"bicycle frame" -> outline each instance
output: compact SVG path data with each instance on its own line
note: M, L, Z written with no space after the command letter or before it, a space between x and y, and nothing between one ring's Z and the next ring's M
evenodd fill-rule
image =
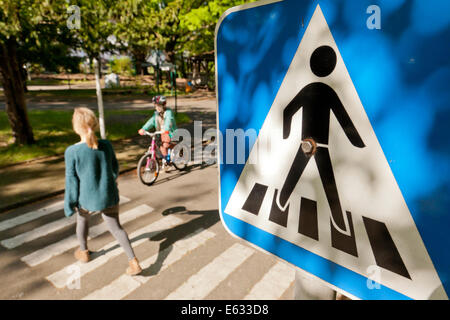
M157 144L155 141L155 137L156 133L151 135L151 144L148 149L147 153L151 153L151 157L147 158L146 168L148 168L151 159L152 160L158 158L162 158L162 156L161 152L157 146Z

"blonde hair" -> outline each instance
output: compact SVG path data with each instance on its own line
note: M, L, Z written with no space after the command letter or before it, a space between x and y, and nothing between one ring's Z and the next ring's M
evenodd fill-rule
M86 138L86 142L88 146L93 149L98 149L98 141L95 132L98 128L98 121L93 111L87 108L83 107L75 108L72 120L73 130L79 135Z

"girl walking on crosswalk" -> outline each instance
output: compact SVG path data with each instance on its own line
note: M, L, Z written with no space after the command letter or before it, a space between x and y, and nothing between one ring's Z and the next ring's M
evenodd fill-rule
M90 262L90 252L87 247L88 225L89 218L92 214L100 212L110 231L124 250L129 260L129 266L125 272L130 275L138 275L142 270L132 248L127 234L119 222L119 193L116 181L119 170L118 163L111 143L107 140L97 139L95 132L98 127L98 121L93 111L87 108L76 108L73 115L72 122L74 131L80 136L81 141L68 147L65 152L66 175L64 209L66 216L77 215L77 223L76 232L80 247L75 252L75 258L82 262Z

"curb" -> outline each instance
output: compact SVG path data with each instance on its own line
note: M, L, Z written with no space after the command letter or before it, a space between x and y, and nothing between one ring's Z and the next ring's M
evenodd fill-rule
M37 196L33 198L23 201L16 203L11 204L4 207L0 207L0 214L4 214L8 211L22 207L33 203L48 199L58 195L64 194L65 188L53 192ZM119 172L119 176L134 170L138 167L134 166L123 170Z

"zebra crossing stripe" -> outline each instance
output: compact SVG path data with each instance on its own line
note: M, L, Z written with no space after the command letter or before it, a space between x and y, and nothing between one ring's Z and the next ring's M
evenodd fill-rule
M197 273L189 278L186 282L173 292L166 297L165 300L196 300L203 299L234 271L246 260L254 253L254 250L238 243L236 243L216 258L210 263L204 267Z
M252 190L242 208L244 210L256 215L258 215L263 201L268 188L267 186L256 183L255 184Z
M13 218L0 222L0 232L17 226L42 217L63 209L64 205L64 201L59 201L57 202L37 210L31 211L27 213L14 218Z
M317 202L303 197L301 199L300 214L298 232L311 238L318 241L319 239L318 221L317 212Z
M173 244L173 248L169 247L156 254L142 262L141 265L143 271L142 275L131 277L125 274L121 276L106 286L94 292L83 298L83 300L117 300L122 299L147 282L155 275L158 270L151 270L159 256L166 256L159 271L162 271L166 269L171 265L180 260L191 251L201 246L208 240L214 237L216 235L208 230L200 229Z
M411 279L411 277L409 273L387 228L385 224L375 220L363 216L363 220L369 239L370 243L377 265L390 271L398 274L406 278Z
M18 235L12 238L1 241L1 245L8 249L12 249L17 247L23 244L34 240L69 226L75 223L76 221L75 215L67 218L66 217L40 227Z
M269 218L269 220L280 225L284 227L287 227L288 216L289 208L289 203L284 210L281 210L278 206L276 202L276 201L278 194L278 189L275 189L270 213Z
M17 217L13 218L0 222L0 232L17 226L37 219L63 209L64 207L64 202L65 201L61 200L42 208L21 215ZM124 204L130 201L130 199L124 196L120 196L120 204Z
M295 269L291 267L285 263L281 262L277 262L263 277L259 282L255 284L249 293L244 298L244 300L273 300L280 299L283 294L295 280Z
M355 234L352 220L352 216L350 212L346 210L347 218L349 223L350 235L348 236L340 232L335 228L332 220L330 219L331 234L332 246L337 249L352 255L358 257Z
M56 288L64 288L70 279L71 275L67 272L68 268L79 268L81 277L106 263L111 259L123 253L123 249L117 244L117 241L113 241L91 255L93 260L87 263L83 263L77 262L62 269L46 277L46 279L52 283ZM135 247L147 241L151 237L165 230L173 227L181 223L181 219L174 216L167 216L159 220L136 231L129 235L130 240L133 241L134 237L140 239L132 242L132 246ZM145 237L141 237L144 235L145 233Z
M13 249L23 244L34 240L69 226L76 223L76 218L73 214L70 218L65 217L51 223L50 223L8 239L3 240L0 242L2 246L9 249ZM129 202L129 198L121 197L125 202Z
M21 258L21 261L25 262L28 266L33 267L46 261L47 261L53 257L63 253L70 249L76 247L78 244L78 240L75 234L62 240L40 249L28 255ZM121 224L124 224L152 212L154 209L144 204L120 214L120 220ZM89 229L89 239L95 238L108 231L107 225L104 222Z
M101 289L94 292L86 297L82 298L82 300L119 300L128 294L132 292L141 286L140 282L135 280L127 275L122 275L109 285Z

